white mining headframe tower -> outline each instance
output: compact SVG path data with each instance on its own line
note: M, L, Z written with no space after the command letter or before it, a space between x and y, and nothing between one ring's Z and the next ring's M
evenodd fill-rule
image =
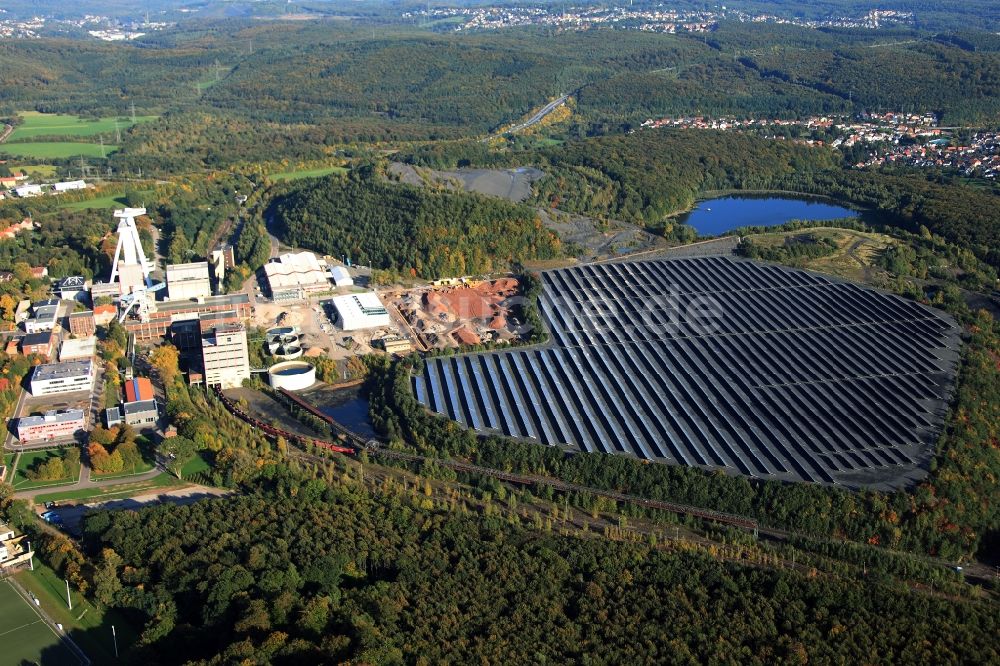
M163 288L164 284L153 284L150 275L155 266L145 255L134 218L146 214L146 208L127 208L114 211L114 217L120 220L117 230L118 240L109 281L112 284L118 277L121 296L119 322L123 321L134 308L141 321L148 321L149 313L155 312L155 292Z

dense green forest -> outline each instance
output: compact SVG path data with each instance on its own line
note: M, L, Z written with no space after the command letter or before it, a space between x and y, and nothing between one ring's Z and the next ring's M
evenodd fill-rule
M291 474L274 467L264 469L271 492L147 510L98 514L86 521L86 544L95 555L95 595L110 605L133 610L145 626L137 663L164 664L192 661L217 664L248 660L275 663L437 663L574 661L580 663L703 662L739 660L743 662L868 660L949 662L962 658L985 663L998 658L992 637L998 629L994 608L987 603L949 600L882 582L844 579L726 563L699 553L672 552L642 545L528 532L499 518L468 515L463 504L437 504L419 492L387 491L377 498L352 485Z
M814 114L888 110L934 111L947 123L1000 123L1000 57L977 34L937 35L915 31L814 30L800 27L725 23L705 37L602 30L560 33L543 39L535 29L439 36L407 25L383 25L375 32L352 22L261 22L233 19L185 25L123 45L71 40L11 40L0 44L0 113L8 117L21 110L57 111L91 116L125 114L133 102L140 113L158 113L162 118L124 131L121 150L109 158L115 169L159 175L269 159L276 149L294 160L326 157L336 145L411 140L448 140L487 133L515 120L561 93L576 93L576 113L565 129L567 136L586 136L629 129L649 117L683 114L795 117Z
M290 187L288 193L277 197L271 207L280 237L289 244L313 249L336 256L348 255L353 260L392 273L426 278L485 273L507 269L516 261L551 258L559 255L560 244L556 234L544 228L533 209L492 198L460 192L434 191L414 186L389 183L373 172L356 169L347 176L333 176Z

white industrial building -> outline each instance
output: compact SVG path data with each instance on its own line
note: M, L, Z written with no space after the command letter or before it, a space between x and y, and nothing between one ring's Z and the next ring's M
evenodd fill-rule
M206 386L219 386L227 388L239 387L244 379L250 379L250 372L246 331L241 324L222 324L207 330L202 329L201 340L204 381Z
M94 365L92 359L82 360L40 365L35 367L30 383L31 394L34 396L47 395L88 390L92 390L95 378Z
M75 180L73 181L58 182L53 185L53 190L57 193L69 191L86 189L87 186L84 180Z
M307 294L325 290L329 288L328 274L323 263L311 252L300 252L281 255L278 259L264 265L263 269L269 290L275 301L299 299Z
M64 362L74 360L88 359L96 356L96 346L97 340L95 336L89 336L89 337L73 339L64 339L61 344L59 351L58 358L60 362Z
M85 277L81 276L69 276L60 280L56 285L55 290L61 299L68 300L82 300L87 293L87 281Z
M25 321L25 329L28 334L51 331L56 328L58 319L59 304L58 300L52 299L35 303L32 307L33 313L31 318Z
M335 285L338 287L346 287L353 286L354 282L347 269L342 266L334 266L330 269L330 273Z
M27 184L15 188L15 192L18 197L24 198L37 196L42 194L41 186L36 184Z
M166 269L166 277L168 297L172 300L182 300L202 298L212 296L208 262L195 262L191 263L168 265Z
M365 292L334 297L331 301L337 315L337 322L343 330L348 331L392 326L391 320L387 310L375 292Z

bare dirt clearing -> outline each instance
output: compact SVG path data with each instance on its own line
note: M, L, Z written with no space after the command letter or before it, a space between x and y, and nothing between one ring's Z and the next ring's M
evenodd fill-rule
M537 207L536 211L546 227L557 233L571 255L582 261L590 261L650 250L664 244L662 239L634 225L618 221L600 221L590 217L547 208ZM464 169L441 171L396 162L389 165L389 172L403 183L428 187L442 187L498 197L517 203L530 199L532 183L545 176L544 172L534 167L521 167L509 169ZM556 265L565 265L570 262L560 261Z

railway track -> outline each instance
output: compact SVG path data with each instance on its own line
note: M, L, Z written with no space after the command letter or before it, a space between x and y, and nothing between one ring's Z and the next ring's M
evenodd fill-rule
M457 460L436 458L384 448L378 440L363 438L289 391L280 388L278 393L290 402L330 425L345 440L340 444L307 437L274 427L246 413L237 406L217 388L215 394L232 414L273 437L281 436L290 441L322 448L349 455L356 455L361 449L379 457L413 463L427 462L459 472L486 476L524 486L549 486L558 491L583 493L682 515L689 516L750 531L756 537L761 530L759 523L752 518L676 503L576 484L545 476L516 473ZM775 538L787 538L788 532L768 528L763 532Z

